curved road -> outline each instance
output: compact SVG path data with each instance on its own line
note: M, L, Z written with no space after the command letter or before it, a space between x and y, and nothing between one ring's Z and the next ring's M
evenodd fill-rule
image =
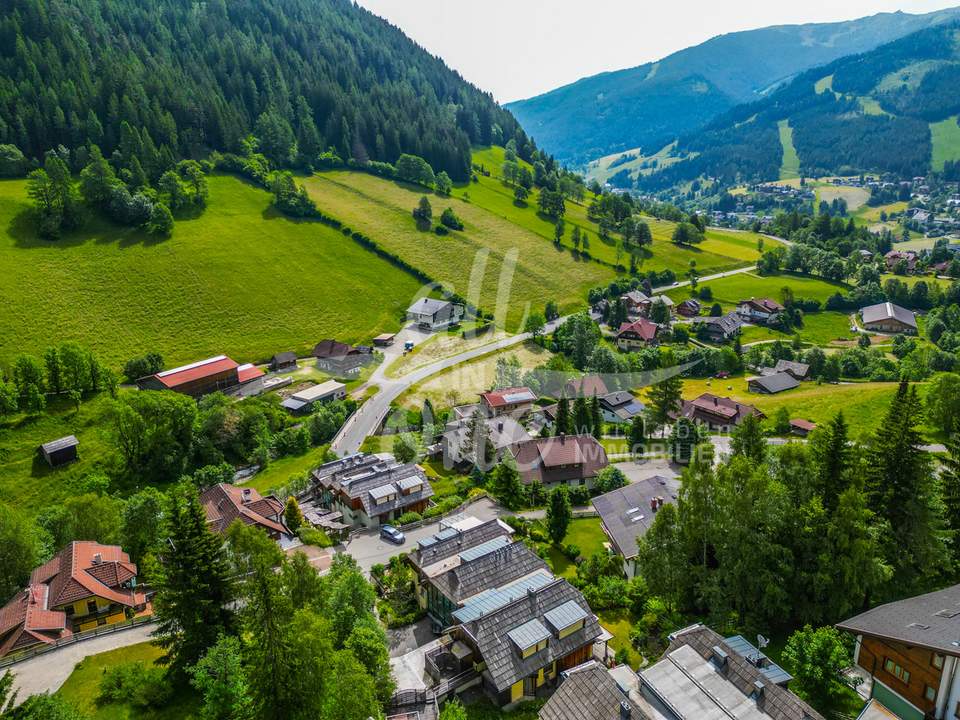
M528 333L520 333L469 350L418 368L399 378L388 378L385 374L386 368L398 354L387 352L384 360L365 384L379 386L380 390L366 401L348 421L333 439L329 448L340 457L358 452L365 438L376 433L389 411L391 403L412 386L444 371L488 354L522 343L532 336ZM698 284L756 270L756 266L749 266L698 278ZM672 285L654 288L654 294L689 285L689 281L682 281ZM567 318L563 317L546 324L545 332L550 333ZM397 339L398 349L402 340Z

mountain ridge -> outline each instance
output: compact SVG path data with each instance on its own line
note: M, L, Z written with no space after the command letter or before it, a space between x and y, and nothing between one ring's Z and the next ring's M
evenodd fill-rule
M955 7L924 14L883 13L844 22L773 26L718 35L656 61L586 77L535 97L505 104L539 145L565 163L580 167L597 157L638 148L652 153L682 134L705 124L726 110L761 96L760 91L770 92L809 68L827 64L841 57L868 51L918 30L960 18L960 8Z

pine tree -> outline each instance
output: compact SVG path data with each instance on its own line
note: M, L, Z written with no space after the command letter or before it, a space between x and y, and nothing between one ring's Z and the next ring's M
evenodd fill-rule
M599 401L599 398L595 395L592 399L590 406L591 422L592 433L596 439L600 439L603 434L603 418Z
M233 618L228 606L233 598L233 588L221 538L211 533L207 526L206 516L195 487L184 482L172 492L169 505L166 547L162 549L153 608L159 623L155 632L158 644L165 650L164 660L175 674L180 675L190 666L194 665L216 642L220 635L232 630Z
M640 454L644 453L645 435L644 423L642 415L638 414L631 421L629 433L629 438L631 453L636 454Z
M556 423L556 435L571 434L571 419L569 407L569 403L566 397L561 397L557 406Z
M665 369L668 374L664 379L652 385L648 393L648 398L650 402L650 418L655 427L662 427L667 424L673 414L679 410L681 405L683 382L679 373L674 372L671 368L675 363L673 353L668 351L661 357L661 367Z
M740 455L745 457L755 464L763 462L766 452L766 442L759 418L751 413L744 418L740 425L735 428L732 434L731 449L734 456Z
M559 485L550 492L548 505L546 513L546 521L548 534L554 545L558 545L562 542L566 535L572 515L569 493L566 485Z
M291 495L286 501L284 513L284 520L287 527L290 531L296 534L304 522L304 518L300 508L295 497Z
M825 427L815 432L810 444L811 452L816 468L817 489L822 498L825 508L830 512L836 507L837 499L847 486L848 482L849 454L850 454L847 424L841 411L836 414Z
M573 413L573 432L576 434L589 433L592 431L592 417L586 399L581 395L576 398L574 402Z
M941 494L944 506L944 519L952 539L952 552L954 556L955 562L960 562L960 423L958 423L946 442L947 456L941 459L941 470L940 474Z

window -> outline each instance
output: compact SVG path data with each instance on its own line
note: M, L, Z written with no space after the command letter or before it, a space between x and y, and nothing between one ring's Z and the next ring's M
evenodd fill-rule
M928 685L925 685L924 692L924 698L929 701L934 701L936 697L936 690L932 687Z
M910 672L906 670L889 658L885 658L884 665L885 671L902 681L905 684L909 684L910 676Z
M944 656L938 653L933 653L931 659L931 663L935 668L939 669L943 669L944 660Z
M87 603L87 610L89 614L93 614L97 612L97 604L95 600L89 600Z

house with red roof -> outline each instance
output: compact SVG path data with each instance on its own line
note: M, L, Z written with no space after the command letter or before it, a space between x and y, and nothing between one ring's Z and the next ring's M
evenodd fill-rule
M711 430L727 432L741 423L745 417L752 414L761 419L767 417L755 406L738 402L730 398L717 396L709 393L705 393L691 401L683 400L680 412L674 414L674 417L682 416L707 426Z
M148 609L146 596L137 586L137 567L119 546L105 545L90 541L74 541L64 548L48 562L33 571L27 588L21 591L0 610L0 656L45 644L51 644L74 633L95 629L99 626L117 623Z
M528 387L510 387L487 392L480 394L481 408L488 417L497 417L503 415L518 417L526 414L531 411L538 396Z
M136 381L140 390L171 390L195 397L236 386L240 383L237 363L225 355L221 355L147 376Z
M273 495L261 496L257 489L222 483L206 489L201 495L200 499L205 511L208 526L213 532L224 533L236 519L247 525L255 525L264 530L268 536L276 540L292 536L291 532L285 525L283 519L284 503Z
M742 300L738 302L736 311L745 322L763 325L767 325L778 321L784 308L781 304L769 298L751 298L746 300Z
M595 396L604 396L610 393L602 377L595 375L589 375L579 378L569 379L565 385L563 394L568 397L578 397L591 398Z
M616 346L622 351L627 352L657 344L657 335L660 327L655 323L645 318L640 318L634 321L622 323L616 335Z
M591 486L593 478L609 463L603 446L591 434L561 435L555 437L535 438L520 442L510 448L523 484L528 485L537 480L547 488L560 484L566 484L572 487L584 485Z

